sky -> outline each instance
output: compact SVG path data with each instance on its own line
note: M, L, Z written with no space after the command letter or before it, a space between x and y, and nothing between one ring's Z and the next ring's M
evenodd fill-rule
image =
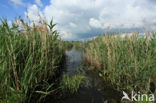
M156 0L0 0L0 18L7 18L9 22L13 22L14 18L20 16L25 19L27 15L31 21L37 22L39 19L38 13L39 14L49 22L53 17L53 21L57 24L56 28L59 32L60 37L65 40L80 40L92 38L97 36L98 35L102 34L107 31L116 32L120 31L124 32L141 31L145 30L150 31L156 31Z

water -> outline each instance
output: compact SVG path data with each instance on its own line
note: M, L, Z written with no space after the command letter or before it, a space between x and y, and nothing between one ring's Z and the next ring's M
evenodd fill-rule
M65 69L64 73L66 73L70 75L71 76L72 76L78 73L78 67L79 69L83 62L83 51L79 51L74 48L76 47L74 47L70 50L66 51L66 60Z
M118 103L117 100L118 98L119 100L119 94L111 88L108 88L98 76L95 72L85 72L85 74L81 73L89 80L89 87L82 87L77 91L79 92L75 94L70 97L64 99L59 102L61 103ZM71 76L76 75L78 73L78 69L81 68L82 68L83 60L83 51L77 50L76 50L74 46L71 50L67 51L66 52L66 67L64 73L65 74L69 74Z

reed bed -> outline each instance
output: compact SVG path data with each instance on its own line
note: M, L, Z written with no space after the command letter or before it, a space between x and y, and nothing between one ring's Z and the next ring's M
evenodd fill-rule
M62 41L62 44L66 50L71 50L73 47L73 43L70 41Z
M133 35L129 36L128 35L123 38L119 35L116 36L112 35L114 34L110 35L105 34L104 36L100 36L93 40L88 42L86 47L85 50L85 62L88 67L88 70L96 70L99 72L99 76L106 82L108 83L117 90L120 91L124 90L128 92L133 91L147 92L150 91L150 84L152 83L156 84L156 34L154 33L150 37L147 33L146 36L140 37L138 37L138 33L133 33Z
M65 50L71 50L74 46L76 49L77 50L81 50L79 51L83 50L83 42L81 41L62 41L62 44L65 46L63 47L67 49Z
M22 23L22 27L18 27L20 26L16 23L13 23L11 28L8 24L6 20L2 20L0 26L0 103L30 103L28 102L38 103L44 100L44 99L47 95L51 94L56 91L56 87L57 79L60 73L62 63L64 59L64 50L59 38L57 32L54 28L55 24L51 21L49 25L45 22L44 22L39 26L34 26L36 25L31 26L26 23L21 19L22 20L18 20Z

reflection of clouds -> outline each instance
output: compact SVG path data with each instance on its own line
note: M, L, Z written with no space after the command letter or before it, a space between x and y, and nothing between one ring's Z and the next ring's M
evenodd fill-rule
M66 61L66 68L69 74L71 74L76 73L79 66L81 65L82 61L82 52L81 51L77 51L74 46L70 51L66 51L66 58L67 56Z
M74 48L71 49L73 50L66 52L67 58L71 63L73 62L77 62L82 60L82 52L80 51L78 51Z

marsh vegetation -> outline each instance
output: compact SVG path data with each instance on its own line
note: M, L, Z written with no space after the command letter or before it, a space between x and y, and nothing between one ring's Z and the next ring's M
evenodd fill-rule
M22 28L18 25L16 20L11 27L8 25L7 20L1 20L2 24L0 26L0 63L0 102L4 103L10 103L14 102L19 103L46 102L46 98L52 97L53 100L57 99L61 97L63 92L69 89L73 93L78 87L80 83L77 84L77 80L81 82L81 76L76 76L72 78L72 81L69 81L68 75L63 83L60 79L62 72L65 59L65 47L64 47L61 39L59 39L58 32L54 28L55 24L51 21L49 25L42 21L41 26L35 26L35 23L32 27L26 23L21 19L22 24ZM71 85L75 83L77 85Z
M93 40L89 42L88 43L86 48L85 49L85 62L87 66L86 70L94 70L98 72L99 77L103 79L103 81L107 83L111 87L118 91L123 91L123 90L129 93L132 91L139 91L142 93L154 93L151 84L155 84L156 82L156 36L154 32L151 36L151 34L147 34L141 37L139 37L138 33L134 33L130 36L128 35L123 38L120 34L116 35L110 35L105 34L104 36L100 36Z
M124 89L128 94L131 91L139 91L143 93L155 93L154 89L155 87L156 79L156 35L154 32L150 37L147 33L144 37L139 37L137 33L133 33L133 35L122 38L120 34L116 35L111 34L107 35L100 36L90 41L85 42L75 41L77 42L64 41L60 39L58 32L54 29L55 25L52 20L49 24L47 22L41 21L39 26L34 24L30 26L21 19L20 20L22 26L18 25L17 20L10 26L8 25L7 20L2 20L0 26L0 103L43 103L54 102L59 103L66 102L70 103L68 99L74 97L73 100L79 100L76 96L83 98L81 102L87 102L84 100L91 100L92 97L94 103L101 103L108 99L114 103L114 101L109 98L115 98L116 102L120 100L121 93ZM87 98L89 99L84 99L84 97L88 95L93 95ZM111 95L116 94L119 96L117 97L111 97Z

